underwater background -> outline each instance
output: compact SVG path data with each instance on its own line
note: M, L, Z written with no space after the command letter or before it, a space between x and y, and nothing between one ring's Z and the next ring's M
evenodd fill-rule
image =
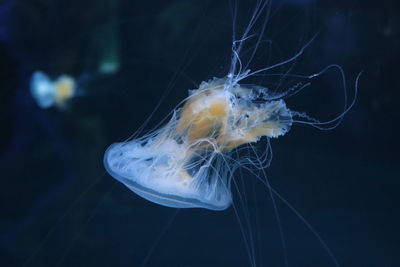
M103 164L103 154L110 144L125 140L146 122L145 131L153 128L193 89L202 81L226 75L230 61L232 26L229 1L173 0L138 1L134 0L12 0L0 2L0 265L5 266L251 266L234 208L218 212L201 209L176 210L151 203L134 194L106 173ZM304 125L294 125L288 134L272 141L273 161L266 171L272 186L305 217L328 245L341 266L400 266L400 203L399 126L400 4L397 0L361 1L276 0L273 5L265 36L274 42L249 67L255 70L292 56L317 32L315 39L292 68L281 70L299 74L315 73L332 63L341 65L346 73L349 99L353 97L355 77L362 71L356 103L338 127L327 132ZM248 198L245 207L250 212L249 229L253 234L256 266L284 266L283 249L268 190L247 172L236 172L242 189ZM276 201L285 237L289 266L335 266L320 242L284 203ZM322 120L330 119L343 110L342 82L336 72L328 72L299 94L287 100L288 107ZM47 108L40 108L30 93L30 78L38 69L54 79L64 74L76 78L78 94L64 105ZM239 1L241 9L237 23L239 31L246 26L255 1ZM245 82L274 86L275 81L263 76ZM283 87L290 85L290 80L283 83Z

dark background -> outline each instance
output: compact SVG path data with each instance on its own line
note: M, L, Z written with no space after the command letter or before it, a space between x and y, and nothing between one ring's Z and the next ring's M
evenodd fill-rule
M150 266L250 266L242 236L233 208L220 212L196 209L175 211L143 200L105 173L102 162L103 153L111 143L124 140L142 125L162 98L162 102L149 121L146 130L154 126L187 95L187 90L204 80L226 75L229 66L232 25L228 1L173 0L143 1L126 0L116 1L118 8L118 30L121 65L120 71L112 75L101 75L95 72L99 56L94 47L108 40L107 29L111 1L99 0L54 1L46 0L18 1L1 1L0 10L0 130L0 265L8 266L138 266L143 262ZM288 135L272 141L274 156L271 167L266 170L271 184L303 215L322 237L342 266L400 266L399 203L399 97L400 12L398 0L352 1L283 0L275 1L265 35L272 43L269 50L264 45L250 68L257 69L293 55L318 31L315 40L293 67L279 70L299 74L311 74L332 63L340 64L346 73L349 98L353 97L355 76L362 70L356 104L337 128L331 131L321 131L305 125L294 125ZM247 204L257 266L284 266L284 259L277 224L267 190L251 174L237 173L238 181L244 180L240 190L248 196ZM285 234L289 266L335 266L318 240L285 204L276 201ZM340 113L343 105L343 93L340 77L333 71L313 81L312 86L286 101L291 109L305 112L321 120L326 120ZM29 94L29 80L32 72L39 69L54 77L66 73L79 78L84 95L72 100L66 109L40 109ZM245 27L253 2L242 1L236 31L240 32ZM276 81L264 76L250 81L274 88ZM290 86L292 81L288 78L281 86Z

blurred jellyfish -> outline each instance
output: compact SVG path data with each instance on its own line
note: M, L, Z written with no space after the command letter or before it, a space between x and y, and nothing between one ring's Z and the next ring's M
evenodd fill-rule
M77 95L77 88L75 79L72 77L67 75L63 75L59 76L56 80L52 80L44 73L40 71L35 71L32 75L30 83L30 91L32 96L36 102L40 107L46 109L55 106L59 108L65 107L68 101L72 98Z
M164 126L139 138L111 145L106 152L104 158L105 167L110 174L140 196L154 203L175 208L203 208L213 210L223 210L229 207L232 202L231 184L234 171L239 167L244 166L244 162L250 163L258 169L268 167L271 157L268 149L262 157L257 157L254 161L247 156L241 157L236 152L242 147L260 141L264 136L266 140L286 135L293 123L301 123L324 129L330 129L336 127L355 101L347 105L346 86L344 86L345 97L343 113L328 122L320 122L303 113L290 110L283 99L289 96L294 95L310 84L310 80L331 69L336 69L344 80L343 70L337 65L330 65L318 73L304 76L286 73L280 74L282 78L293 77L304 80L279 93L262 86L240 84L243 80L295 62L309 45L313 38L300 49L298 53L287 59L258 70L250 70L249 66L261 42L270 9L270 1L258 1L248 25L238 39L233 32L231 63L226 77L212 79L201 83L198 89L189 91L189 97L183 101L183 105L174 110L170 119ZM250 39L256 40L247 63L243 59L241 53ZM261 29L254 29L257 22L262 24Z

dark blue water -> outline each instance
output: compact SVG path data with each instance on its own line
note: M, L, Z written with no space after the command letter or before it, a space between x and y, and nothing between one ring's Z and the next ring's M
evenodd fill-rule
M197 209L178 211L151 203L135 195L105 172L102 161L103 153L111 143L125 140L144 123L162 98L161 103L144 129L151 129L201 81L226 75L229 68L232 25L229 1L122 1L103 0L49 1L43 0L0 2L0 130L0 215L0 265L6 266L139 266L143 263L147 266L251 266L248 252L233 208L220 212ZM271 141L274 155L271 165L266 171L272 186L305 217L328 245L341 266L400 266L399 168L398 83L400 33L399 6L396 0L370 1L304 1L285 0L274 3L263 41L272 40L272 45L261 47L250 67L257 69L295 54L318 31L317 37L294 65L279 70L299 74L312 74L333 63L341 64L346 74L349 98L353 97L355 77L363 69L356 104L335 130L321 131L305 125L294 125L286 136ZM244 171L237 174L238 188L247 198L247 203L239 208L239 217L245 225L245 235L254 248L254 257L257 266L284 266L285 259L276 218L268 190L250 174ZM300 219L282 201L276 200L287 247L288 266L335 266L319 241ZM330 72L313 81L313 85L286 101L289 107L322 120L330 119L341 112L343 104L342 82L336 72ZM71 100L65 108L40 109L29 93L29 79L35 70L42 70L52 77L67 74L77 78L82 94ZM101 56L117 46L121 69L113 74L99 73L98 68ZM238 33L245 27L254 4L242 1L237 23ZM271 87L277 86L277 80L266 75L247 81ZM293 81L289 80L280 85L287 88ZM239 195L234 191L234 199L239 204ZM249 212L248 224L243 210Z

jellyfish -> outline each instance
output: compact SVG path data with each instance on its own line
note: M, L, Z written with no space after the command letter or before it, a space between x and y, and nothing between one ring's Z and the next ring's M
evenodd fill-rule
M40 71L35 71L32 75L30 83L30 91L32 96L36 102L40 107L46 109L55 106L59 108L63 108L70 99L77 95L77 89L76 82L74 78L68 75L60 75L57 79L53 81L44 73Z
M164 206L176 208L203 208L211 210L226 210L232 203L232 182L235 170L243 164L244 160L234 156L241 147L259 142L264 139L277 138L286 134L294 123L306 124L322 129L335 128L354 103L347 104L346 86L344 86L345 100L343 112L332 120L321 122L303 113L288 109L284 98L298 93L310 84L310 80L332 69L338 70L344 81L343 69L337 65L329 65L320 72L304 76L287 73L281 74L283 78L293 77L305 80L280 93L261 85L248 85L241 82L246 79L295 62L313 40L315 36L308 41L297 53L287 59L257 70L250 70L249 64L261 42L270 7L270 1L259 1L247 27L239 39L234 32L231 47L231 62L228 73L223 77L210 79L201 83L198 88L189 91L189 96L171 113L171 117L165 125L143 136L125 142L115 143L108 148L104 156L104 165L109 174L138 195L150 201ZM246 64L241 55L246 43L256 37L254 50ZM258 158L255 162L248 161L258 168L264 168L270 163L267 155L264 159ZM255 24L260 21L263 26L258 34L252 32Z
M291 113L283 100L270 100L267 89L259 87L243 86L239 84L230 85L228 78L215 78L209 81L201 83L198 89L190 91L190 95L181 109L174 111L173 115L167 124L160 129L143 137L127 142L114 144L105 152L104 162L108 172L134 192L146 199L165 206L179 208L204 208L214 210L223 210L229 207L232 201L230 182L233 172L224 154L228 154L233 150L243 144L257 142L263 136L274 138L284 135L289 130L292 123Z
M329 123L338 123L351 106L345 105L344 112L331 121L321 123L303 113L290 110L284 100L286 96L297 93L310 83L301 83L280 94L258 85L245 85L240 82L247 78L292 62L298 58L312 41L312 39L296 54L286 60L258 70L243 69L240 53L246 41L253 37L250 32L258 15L253 17L240 39L234 39L232 43L232 58L229 72L225 77L212 79L202 82L197 89L189 90L189 96L183 101L182 106L174 110L170 119L165 125L141 137L125 142L115 143L108 148L104 156L104 164L108 173L138 195L150 201L164 206L176 208L203 208L211 210L225 210L232 204L231 185L234 171L241 163L231 155L241 146L258 142L263 138L277 138L286 134L294 122L310 124L318 128ZM343 76L343 70L338 65L330 65L320 72L308 76L292 75L306 79L316 77L332 68L337 68ZM253 13L257 14L268 7L269 1L261 1ZM294 120L296 116L307 120Z

